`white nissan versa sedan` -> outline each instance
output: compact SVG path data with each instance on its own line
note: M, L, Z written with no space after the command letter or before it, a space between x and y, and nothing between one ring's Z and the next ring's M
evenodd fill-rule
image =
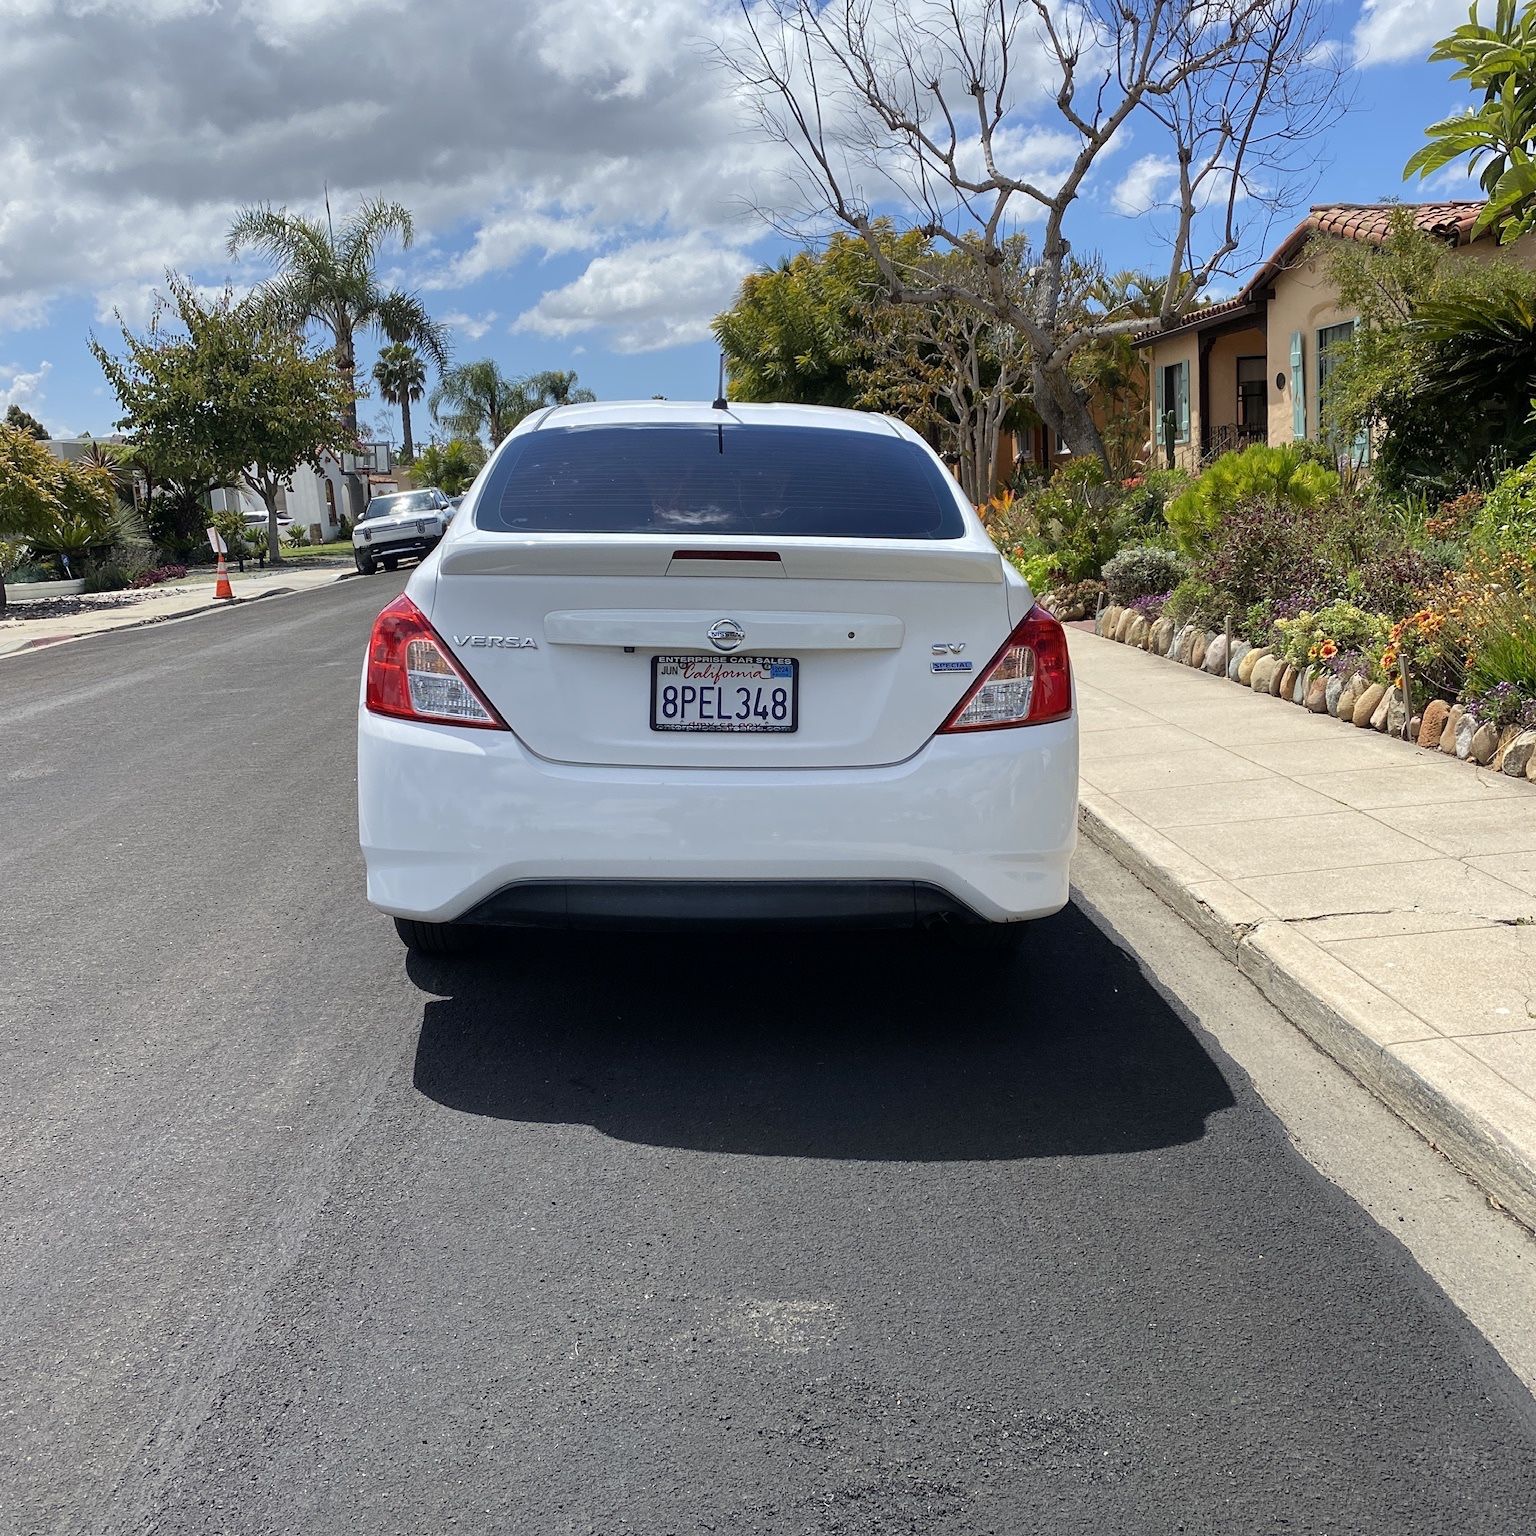
M891 418L823 408L646 402L557 407L524 420L487 463L442 542L378 618L369 643L359 717L359 813L370 901L392 915L407 946L442 953L474 927L940 926L1006 947L1021 923L1064 906L1076 824L1077 726L1065 634L997 550L939 458L913 432Z

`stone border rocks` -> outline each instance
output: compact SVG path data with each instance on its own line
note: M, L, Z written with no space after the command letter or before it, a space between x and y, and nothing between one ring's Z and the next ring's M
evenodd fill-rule
M1269 649L1232 637L1230 644L1224 631L1209 630L1193 622L1177 627L1169 617L1152 617L1133 608L1108 605L1094 619L1094 633L1246 687L1362 729L1372 730L1536 785L1536 730L1509 727L1503 730L1469 716L1461 706L1434 699L1410 717L1401 686L1386 686L1359 675L1344 677L1319 666L1299 669Z

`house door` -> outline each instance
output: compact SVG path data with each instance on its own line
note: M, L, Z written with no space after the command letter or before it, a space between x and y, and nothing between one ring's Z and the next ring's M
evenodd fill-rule
M1245 447L1253 443L1263 443L1268 441L1268 404L1267 359L1263 356L1247 356L1236 359L1237 379L1237 402L1239 447Z

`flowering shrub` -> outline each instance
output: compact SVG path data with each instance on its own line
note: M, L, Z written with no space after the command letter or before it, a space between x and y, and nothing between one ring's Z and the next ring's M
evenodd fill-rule
M134 589L147 588L160 583L181 578L187 574L187 568L183 565L169 564L148 569L135 576L129 584Z
M1471 490L1441 504L1438 512L1427 520L1426 531L1433 540L1462 541L1470 531L1487 498L1481 491Z
M1162 614L1179 626L1196 620L1212 627L1221 626L1238 605L1234 604L1230 595L1216 588L1199 576L1190 576L1181 581L1166 598L1162 606Z
M1518 720L1526 702L1536 699L1536 592L1506 589L1481 603L1475 611L1476 627L1468 647L1464 697L1495 701L1501 724ZM1488 714L1480 714L1480 718L1493 718Z
M1169 593L1185 575L1185 561L1169 550L1147 545L1127 545L1103 566L1103 580L1111 601L1125 605L1145 596Z
M1536 561L1536 457L1502 475L1474 515L1468 541L1476 554L1496 558L1506 555L1522 556L1528 564Z
M1456 698L1464 685L1483 692L1506 680L1536 694L1536 574L1520 555L1508 554L1497 560L1475 558L1466 568L1453 572L1426 592L1418 608L1392 626L1380 661L1391 672L1402 659L1421 686L1446 699Z
M1316 611L1304 611L1291 618L1280 618L1274 623L1282 638L1282 654L1287 661L1300 668L1310 665L1334 665L1341 656L1350 661L1359 656L1379 656L1386 644L1391 627L1390 616L1366 611L1346 601L1336 601Z
M1501 730L1510 725L1516 725L1523 729L1536 728L1536 698L1524 692L1512 683L1500 683L1485 692L1464 691L1461 701L1467 712L1481 723L1489 723Z
M1162 530L1163 499L1172 484L1166 476L1149 475L1134 485L1108 479L1098 461L1081 461L1061 469L1045 484L1024 483L1017 492L1000 493L978 510L997 546L1033 581L1030 572L1045 572L1045 583L1075 582L1098 578L1105 563L1127 544L1144 542Z
M1229 510L1212 531L1206 551L1197 564L1196 573L1212 586L1230 595L1233 612L1241 612L1257 602L1294 600L1295 608L1319 605L1335 594L1338 580L1326 555L1326 542L1319 537L1319 517L1293 505L1247 501Z

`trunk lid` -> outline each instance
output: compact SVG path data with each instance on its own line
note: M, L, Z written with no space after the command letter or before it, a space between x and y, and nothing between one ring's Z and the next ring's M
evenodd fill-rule
M717 538L676 540L652 535L475 534L445 544L431 598L430 621L521 740L545 759L574 764L684 768L841 767L891 764L911 756L930 738L1011 632L1009 595L999 555L978 528L955 540ZM656 657L689 657L686 673L735 693L743 657L791 658L797 665L797 717L793 731L653 730L653 670ZM728 653L712 645L707 632L727 620L742 633Z

